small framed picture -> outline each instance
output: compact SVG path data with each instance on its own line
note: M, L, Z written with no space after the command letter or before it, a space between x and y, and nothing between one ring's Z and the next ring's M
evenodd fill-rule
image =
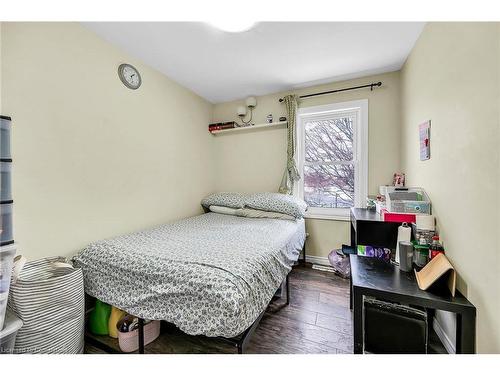
M420 154L420 160L422 161L430 159L430 131L431 121L429 120L419 125L419 132Z

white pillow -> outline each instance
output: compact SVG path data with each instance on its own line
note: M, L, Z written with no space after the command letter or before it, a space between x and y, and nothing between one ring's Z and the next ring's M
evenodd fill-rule
M295 217L290 215L284 214L277 212L258 210L247 208L242 208L244 209L240 209L236 210L236 215L239 216L253 218L264 218L281 219L295 221L296 219Z
M237 215L237 211L240 211L237 209L228 207L212 205L209 208L210 211L216 213L230 215Z
M216 206L221 206L235 208L243 208L245 205L245 199L247 194L243 193L233 192L220 192L209 195L201 200L201 205L208 208L213 205Z

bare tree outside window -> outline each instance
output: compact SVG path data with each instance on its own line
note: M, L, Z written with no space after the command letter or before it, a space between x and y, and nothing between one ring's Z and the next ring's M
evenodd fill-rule
M354 206L354 180L355 182L353 139L354 139L353 116L343 116L329 119L313 120L305 121L305 149L304 172L304 199L310 207L333 208L346 208Z

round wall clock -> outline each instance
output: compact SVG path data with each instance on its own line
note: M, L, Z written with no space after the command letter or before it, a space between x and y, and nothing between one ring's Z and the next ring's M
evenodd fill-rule
M134 90L139 88L142 82L141 77L139 73L135 67L129 64L121 64L118 68L118 74L123 84L127 87Z

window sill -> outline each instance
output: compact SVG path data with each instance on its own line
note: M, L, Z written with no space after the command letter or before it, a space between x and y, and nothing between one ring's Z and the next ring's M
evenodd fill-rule
M304 217L306 218L304 219L317 219L321 220L342 221L346 221L346 222L350 221L350 216L348 215L331 215L327 214L309 213L308 215L307 211Z

